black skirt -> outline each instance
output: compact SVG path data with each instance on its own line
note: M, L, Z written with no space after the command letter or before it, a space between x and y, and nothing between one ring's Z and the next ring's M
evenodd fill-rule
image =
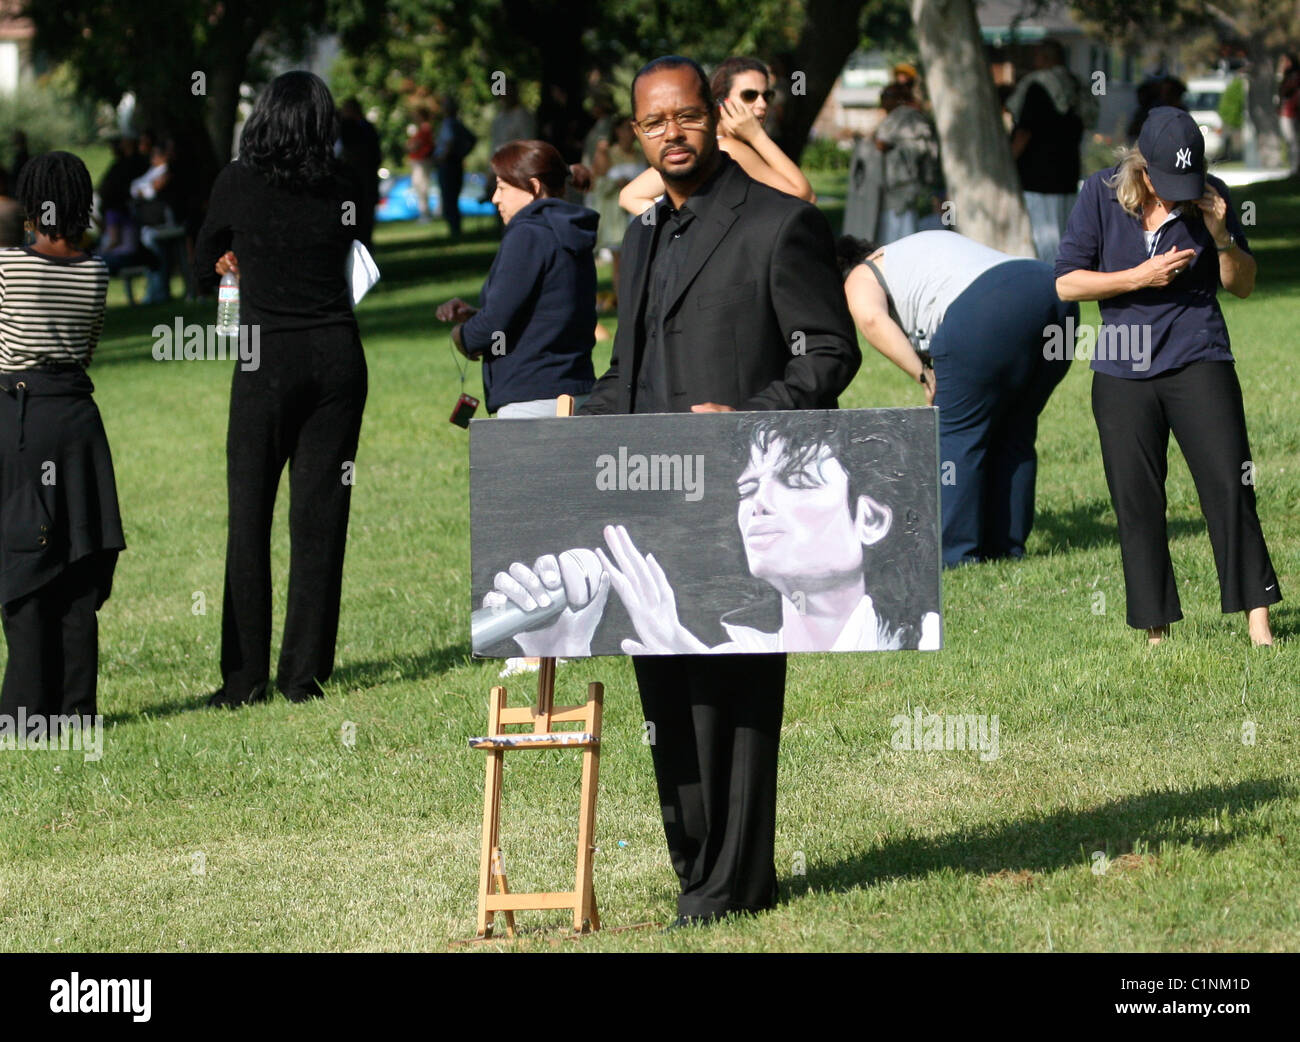
M93 399L93 383L83 369L71 366L0 372L0 604L6 605L41 588L74 562L99 551L119 551L125 548L111 455L101 418ZM101 601L108 597L109 585L104 583Z

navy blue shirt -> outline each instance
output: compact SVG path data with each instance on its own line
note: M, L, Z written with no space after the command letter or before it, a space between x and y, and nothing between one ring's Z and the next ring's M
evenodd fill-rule
M498 251L480 293L480 310L461 327L461 342L470 354L482 353L484 390L489 413L507 404L590 392L596 380L591 358L596 320L596 275L593 253L599 214L559 198L539 198L518 211L507 225Z
M1195 214L1181 213L1159 229L1152 252L1164 253L1173 248L1198 250L1190 266L1165 287L1148 287L1099 301L1102 322L1091 367L1094 371L1117 377L1143 379L1202 361L1233 361L1228 332L1216 295L1220 285L1219 254L1198 210ZM1124 211L1106 180L1114 176L1116 167L1089 176L1072 211L1054 266L1057 278L1076 270L1115 272L1137 267L1150 257L1141 220ZM1227 202L1226 226L1240 249L1251 252L1225 183L1209 174L1206 179Z

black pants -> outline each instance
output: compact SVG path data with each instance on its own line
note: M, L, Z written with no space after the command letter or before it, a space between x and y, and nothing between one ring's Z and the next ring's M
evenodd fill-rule
M1091 402L1099 431L1105 473L1117 519L1126 590L1128 625L1137 628L1161 627L1183 618L1168 547L1165 488L1169 431L1173 431L1193 477L1213 547L1224 613L1250 610L1282 600L1256 511L1253 472L1240 387L1232 362L1200 362L1150 378L1128 379L1094 373Z
M980 275L948 308L943 322L931 340L939 411L941 467L942 555L945 566L1023 554L1034 520L1037 461L1035 444L1039 417L1053 391L1069 371L1069 359L1045 359L1045 333L1049 326L1064 326L1070 316L1077 318L1079 305L1059 300L1050 266L1035 260L1006 261Z
M98 632L96 611L108 595L118 551L99 551L70 564L57 577L39 589L4 606L3 627L9 653L0 695L0 714L13 717L21 706L28 715L96 715L97 707Z
M767 909L776 901L775 840L778 747L783 710L786 663L785 654L755 655L639 656L633 658L646 721L653 724L652 754L670 858L680 884L678 914L695 916Z
M342 326L293 334L262 335L260 367L248 373L236 368L233 380L227 448L229 515L221 658L224 690L230 699L244 699L268 682L271 632L271 525L277 489L286 460L290 467L290 567L287 611L276 686L287 694L316 693L332 671L337 634L345 544L356 450L367 389L367 372L361 343L353 327Z
M459 204L459 197L463 184L463 165L441 165L436 170L443 216L447 222L450 235L457 238L461 233L462 222Z

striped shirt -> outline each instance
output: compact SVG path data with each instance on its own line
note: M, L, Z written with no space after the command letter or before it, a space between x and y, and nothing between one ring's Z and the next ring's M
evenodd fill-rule
M102 331L109 274L103 260L84 254L67 258L42 255L30 247L0 248L0 370L22 370L50 364L75 364L86 368Z

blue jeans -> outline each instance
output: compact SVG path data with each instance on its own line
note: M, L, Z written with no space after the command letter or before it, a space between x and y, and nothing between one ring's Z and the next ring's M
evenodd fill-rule
M1062 302L1056 294L1052 267L1035 260L1013 260L998 265L977 278L949 307L930 344L937 387L935 404L939 409L941 473L942 555L945 566L1008 556L1021 557L1034 519L1037 419L1071 362L1045 359L1045 328L1078 313L1078 304Z

